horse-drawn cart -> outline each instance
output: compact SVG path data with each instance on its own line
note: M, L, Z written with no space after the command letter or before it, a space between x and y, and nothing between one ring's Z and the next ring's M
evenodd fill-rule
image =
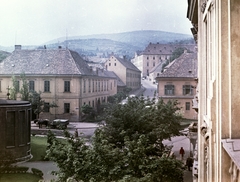
M52 121L49 121L49 127L51 128L53 128L56 129L54 128L59 129L66 129L68 124L69 124L69 120L67 119L56 119Z

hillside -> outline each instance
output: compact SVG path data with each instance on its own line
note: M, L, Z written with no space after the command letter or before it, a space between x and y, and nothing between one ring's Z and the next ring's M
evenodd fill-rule
M150 42L154 43L158 42L164 44L168 43L189 44L189 43L193 44L194 42L192 35L182 34L169 32L148 30L141 31L136 31L119 33L111 34L102 34L82 36L68 37L66 42L66 37L64 37L47 42L44 44L48 48L56 48L61 45L63 48L67 47L72 50L77 51L80 55L93 56L100 54L107 56L113 52L121 56L125 55L133 58L135 52L144 50ZM22 49L28 49L43 48L43 45L29 46L31 45L25 45ZM9 52L13 51L14 47L7 47L9 48L0 47L0 50L10 51Z
M1 61L11 54L11 53L5 51L1 51L0 49L0 61Z
M137 31L120 33L112 34L103 34L83 36L69 37L66 42L66 38L60 38L56 40L53 40L47 43L46 42L47 47L57 47L58 44L64 47L75 50L81 54L89 54L90 50L92 54L96 54L97 52L108 53L114 52L116 54L133 56L137 50L144 50L145 48L150 42L155 43L159 42L160 43L171 43L176 42L181 43L193 43L192 35L190 35L175 33L159 31L154 31L148 30L150 31Z

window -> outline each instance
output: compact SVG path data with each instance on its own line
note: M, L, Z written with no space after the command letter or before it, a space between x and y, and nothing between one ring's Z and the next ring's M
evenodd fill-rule
M92 92L94 92L94 79L92 82Z
M29 91L34 91L35 90L34 85L34 81L29 81Z
M165 85L165 95L174 95L174 85L172 85L168 84L170 85Z
M153 68L155 66L155 62L153 62Z
M190 110L190 102L186 102L185 104L186 110Z
M83 83L83 93L86 93L86 80L84 78Z
M147 66L149 66L149 63L147 61Z
M50 92L50 81L44 81L44 92Z
M116 66L116 63L113 64Z
M109 63L109 66L111 66L111 63Z
M64 103L64 113L70 113L70 103Z
M0 83L0 93L2 91L1 88L1 80Z
M193 95L193 86L189 85L183 85L183 95Z
M88 82L89 90L89 94L91 91L91 80L89 78ZM90 104L89 103L89 105L90 105Z
M70 92L70 81L64 81L64 92Z
M50 103L44 103L44 107L43 112L49 112L50 109L49 104Z

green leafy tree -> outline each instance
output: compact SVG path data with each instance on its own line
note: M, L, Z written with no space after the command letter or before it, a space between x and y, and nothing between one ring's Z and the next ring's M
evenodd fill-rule
M12 77L12 82L13 86L11 87L9 91L10 93L10 99L12 100L16 100L17 98L17 94L19 91L19 83L14 75Z
M70 177L78 181L84 181L109 182L113 181L130 182L134 181L151 182L173 182L177 181L182 182L183 178L182 163L174 158L169 157L169 150L161 144L164 139L168 139L172 136L179 135L178 129L180 125L181 117L178 113L179 109L177 101L170 101L166 104L160 99L156 104L154 100L133 97L129 99L128 103L124 105L118 104L111 107L107 112L107 116L105 117L106 125L96 130L92 141L91 145L86 145L84 140L79 138L76 139L68 133L66 135L68 141L64 143L60 143L51 135L47 152L47 157L51 160L55 161L60 169L59 172L55 172L59 177L59 181L65 181Z
M32 107L32 109L34 113L37 117L38 118L39 118L39 114L43 112L46 108L45 107L53 108L54 107L58 107L56 103L53 102L48 105L46 105L44 100L43 100L41 96L41 92L39 90L39 93L35 91L31 91L29 94L29 102L31 103Z
M20 90L21 98L21 100L25 101L29 101L29 83L28 83L26 78L25 73L22 73L20 76L22 82L22 86Z
M94 120L96 116L96 112L93 107L90 106L86 104L81 107L81 111L85 114L86 114L86 119L89 120Z

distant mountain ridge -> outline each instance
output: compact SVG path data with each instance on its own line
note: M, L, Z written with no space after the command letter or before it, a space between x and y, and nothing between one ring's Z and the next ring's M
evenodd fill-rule
M46 43L42 45L38 45L34 46L34 45L23 46L22 49L27 49L44 48L44 45L48 48L56 48L60 46L64 48L68 48L72 50L77 51L80 55L93 56L98 54L107 55L112 52L119 55L126 55L132 57L136 51L143 51L147 46L150 42L153 43L168 44L166 43L189 44L194 44L194 41L192 35L177 33L160 31L150 30L141 30L139 31L135 31L119 33L107 34L100 34L81 36L73 36L68 38L64 37L52 40ZM2 50L13 51L15 47L6 48L0 47Z
M124 54L128 55L133 56L136 51L140 50L144 50L145 48L150 42L155 43L159 43L163 44L172 43L194 43L192 35L160 31L148 30L144 30L140 31L136 31L119 33L109 34L101 34L81 36L68 37L67 39L62 37L63 38L56 39L46 43L47 47L55 47L58 45L65 47L75 50L81 54L85 52L85 53L91 50L93 54L97 51L104 52L113 52L121 55Z

